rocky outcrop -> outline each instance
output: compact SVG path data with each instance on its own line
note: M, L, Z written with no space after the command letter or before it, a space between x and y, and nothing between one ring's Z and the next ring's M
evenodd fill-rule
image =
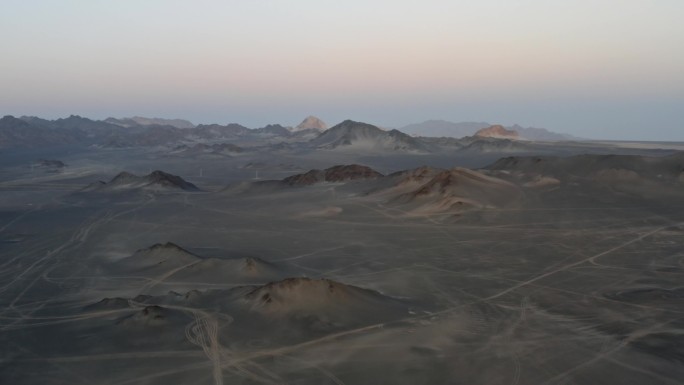
M320 119L314 116L309 116L293 129L295 131L307 130L312 129L320 131L324 131L328 128L327 124Z
M478 130L475 134L476 137L496 138L505 139L519 139L519 135L517 131L507 129L500 125L492 125L492 126Z
M337 165L324 170L320 170L314 169L302 174L293 175L282 180L286 184L294 186L299 186L310 185L322 182L342 182L351 180L366 179L372 179L382 177L383 175L369 167L356 164L350 165Z

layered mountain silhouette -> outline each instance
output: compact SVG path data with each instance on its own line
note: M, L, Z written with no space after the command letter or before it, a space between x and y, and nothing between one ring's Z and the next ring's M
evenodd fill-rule
M408 315L409 306L407 302L390 297L375 291L327 279L316 279L305 277L291 277L259 285L240 286L230 289L204 290L192 290L182 294L173 291L160 295L139 295L134 298L106 298L87 306L86 310L134 310L133 312L116 320L114 325L135 328L147 328L173 324L183 330L187 323L179 323L177 306L216 309L231 314L232 326L240 328L246 326L258 330L259 335L282 339L297 338L297 333L304 332L301 336L306 337L311 332L329 332L399 319ZM287 335L282 335L286 329Z
M251 129L236 123L232 123L225 125L214 124L202 125L198 125L191 133L202 139L217 139L234 138L249 135Z
M671 199L678 199L684 186L684 153L677 153L669 156L657 157L630 155L593 155L589 154L565 157L541 156L523 156L502 158L486 168L489 173L527 188L539 190L557 205L566 204L569 195L575 199L586 198L586 205L605 203L631 205L658 205Z
M99 121L73 115L63 119L50 120L25 116L18 118L9 115L0 119L0 148L40 148L58 146L128 148L143 147L157 147L163 154L181 146L188 146L187 151L175 151L176 156L189 155L230 156L234 149L218 148L213 146L228 143L250 151L299 154L321 150L334 150L340 152L363 154L443 154L454 153L460 156L470 156L484 155L483 159L493 161L496 155L515 154L559 154L568 155L606 151L608 145L598 145L594 143L568 141L561 146L543 141L569 140L573 138L534 128L493 126L483 123L470 123L458 124L459 134L466 133L470 135L461 138L447 137L410 136L398 130L384 130L370 124L348 120L322 132L316 128L291 129L278 124L252 129L236 123L222 124L207 124L190 127L186 123L154 118L135 121L111 119ZM642 154L656 154L659 150L624 146L610 147L611 152L621 154L637 153ZM324 125L313 118L305 120L303 127ZM449 122L431 120L430 124L445 125L444 131L449 129ZM665 146L661 153L670 153L674 152Z
M27 147L41 147L70 144L91 144L121 128L107 123L94 121L76 116L52 121L31 117L16 118L8 115L0 119L0 148Z
M42 147L72 145L125 148L204 144L211 145L228 141L251 146L267 146L273 151L332 149L369 152L407 152L422 153L462 148L472 144L473 139L465 136L473 136L479 129L491 127L484 123L473 123L453 124L442 121L425 122L430 127L437 125L451 138L412 137L399 130L384 130L370 124L348 120L326 130L327 125L319 119L312 116L308 117L296 128L288 128L278 124L252 129L236 123L194 125L190 122L179 119L146 118L138 117L117 119L113 118L99 121L73 115L63 119L50 120L24 116L17 118L8 115L0 120L0 148L15 147ZM517 126L506 128L498 126L492 126L499 129L481 132L476 138L492 140L496 138L516 138L505 132L513 130L519 133L519 139L544 140L562 140L543 129L530 129ZM414 133L422 131L414 126L406 126ZM468 151L479 151L474 145ZM496 147L487 142L486 147ZM455 132L449 135L449 129ZM430 136L429 132L421 135ZM510 150L505 146L504 151Z
M564 157L546 156L521 156L505 157L480 170L461 168L444 169L425 166L414 169L396 172L385 176L370 168L360 165L341 165L322 170L314 169L302 174L296 174L279 181L267 181L242 186L234 191L255 193L261 191L265 193L280 191L279 185L306 186L324 182L339 182L356 181L353 189L364 196L372 197L394 206L409 214L455 213L473 209L512 208L522 205L538 193L556 190L560 187L589 186L617 189L637 197L653 190L664 196L675 196L684 182L684 152L662 157L653 157L630 155L584 155ZM522 142L487 138L473 143L489 142L514 144Z
M335 182L358 181L357 189L367 196L379 199L391 205L399 207L408 213L417 214L460 212L472 209L497 208L514 206L520 204L525 195L523 187L504 179L473 170L462 168L443 169L425 166L414 169L397 172L385 176L365 166L357 165L334 166L325 170L314 170L285 178L280 182L293 186L305 186L323 182Z
M133 132L125 130L119 129L102 139L101 146L106 147L153 147L183 141L186 137L185 130L170 126L151 125L149 126L140 126Z
M110 133L115 130L120 130L120 126L103 121L94 120L76 115L71 115L66 118L61 118L54 120L48 120L30 116L23 116L19 119L23 120L33 127L44 128L59 131L84 134L97 135Z
M474 135L479 130L493 126L492 124L484 122L462 122L456 123L443 120L429 120L424 122L412 124L399 128L402 131L414 136L437 137L446 137L461 138ZM516 131L521 139L536 141L561 141L578 139L569 135L550 131L543 128L523 127L516 124L505 129Z
M146 117L134 116L136 117L124 118L113 118L111 117L104 120L104 122L111 123L122 127L145 126L155 125L166 126L170 126L182 129L195 128L194 124L186 120L182 119L147 118Z
M421 214L428 213L456 212L474 208L488 208L505 207L518 204L524 195L522 189L514 184L504 180L486 175L477 171L461 168L456 168L445 170L422 167L417 169L394 174L388 176L394 180L394 185L388 189L376 192L387 196L391 203L404 206L413 213Z
M8 115L0 120L0 147L37 147L56 146L68 144L110 147L148 147L196 141L228 140L253 136L255 137L289 135L289 131L281 126L270 126L253 130L234 123L223 125L216 124L195 126L186 121L139 118L140 124L131 118L122 120L111 118L104 121L98 121L74 115L64 119L48 120L35 117L25 117L17 118Z

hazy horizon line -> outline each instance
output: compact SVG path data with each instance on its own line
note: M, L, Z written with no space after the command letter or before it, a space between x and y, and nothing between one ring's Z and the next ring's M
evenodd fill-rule
M345 121L349 120L372 125L385 130L390 130L395 129L400 131L408 126L430 122L443 122L451 124L485 124L490 126L499 125L509 128L517 126L523 128L543 129L552 133L568 136L568 140L593 141L641 142L671 142L673 143L684 142L684 140L654 139L619 138L599 137L590 137L578 136L563 131L559 131L545 127L531 126L518 123L493 122L485 120L453 120L442 118L429 118L415 121L398 126L386 125L375 123L371 121L353 118L345 118L336 122L335 124L329 124L330 120L322 119L319 115L309 114L303 120L311 116L318 118L327 124L329 129ZM104 122L108 119L131 119L136 118L170 120L182 120L190 123L194 126L207 125L224 125L237 124L249 129L256 129L265 127L269 125L280 125L284 127L296 127L301 121L291 124L284 124L281 122L273 122L261 125L257 124L250 125L244 124L236 120L225 120L225 123L221 123L207 120L200 122L196 120L182 117L167 117L156 115L133 114L126 116L116 116L112 114L104 118L99 117L94 117L78 113L73 113L66 115L54 115L50 116L31 114L23 114L1 113L0 117L11 116L19 119L24 118L35 118L53 121L75 117ZM423 136L430 137L430 135L408 134L414 136Z

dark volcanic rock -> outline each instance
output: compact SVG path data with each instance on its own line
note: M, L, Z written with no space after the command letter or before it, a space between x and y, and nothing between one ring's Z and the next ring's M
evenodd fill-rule
M334 166L325 170L325 180L331 182L337 182L358 179L370 179L384 176L382 174L374 170L369 167L356 164L351 165L340 165Z
M311 170L305 173L301 174L294 175L283 179L283 182L289 185L310 185L321 182L325 181L325 170Z
M157 170L145 176L138 176L128 172L122 172L118 174L108 183L99 181L88 186L82 191L111 191L115 190L119 191L142 190L182 190L192 192L201 191L198 187L178 176Z
M152 184L175 188L179 188L183 190L190 191L199 191L196 185L186 181L180 177L175 175L169 174L158 170L154 171L144 178L148 180Z
M172 242L167 242L165 243L157 243L147 248L138 250L138 252L143 251L157 251L161 250L170 251L181 252L189 254L193 254L188 251L180 246Z
M350 165L337 165L324 170L311 170L303 174L299 174L288 177L281 181L289 185L310 185L321 182L340 182L361 179L372 179L382 177L382 174L366 166L354 164Z

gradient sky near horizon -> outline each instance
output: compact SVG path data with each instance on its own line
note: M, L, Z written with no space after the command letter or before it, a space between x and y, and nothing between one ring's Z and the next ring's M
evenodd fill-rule
M684 141L684 0L481 0L477 1L335 0L226 0L222 1L138 0L28 0L4 2L0 17L0 113L55 118L76 114L97 119L138 115L188 119L196 123L240 123L254 128L273 122L292 126L311 113L331 124L350 118L392 128L426 120L475 121L540 127L588 138Z

